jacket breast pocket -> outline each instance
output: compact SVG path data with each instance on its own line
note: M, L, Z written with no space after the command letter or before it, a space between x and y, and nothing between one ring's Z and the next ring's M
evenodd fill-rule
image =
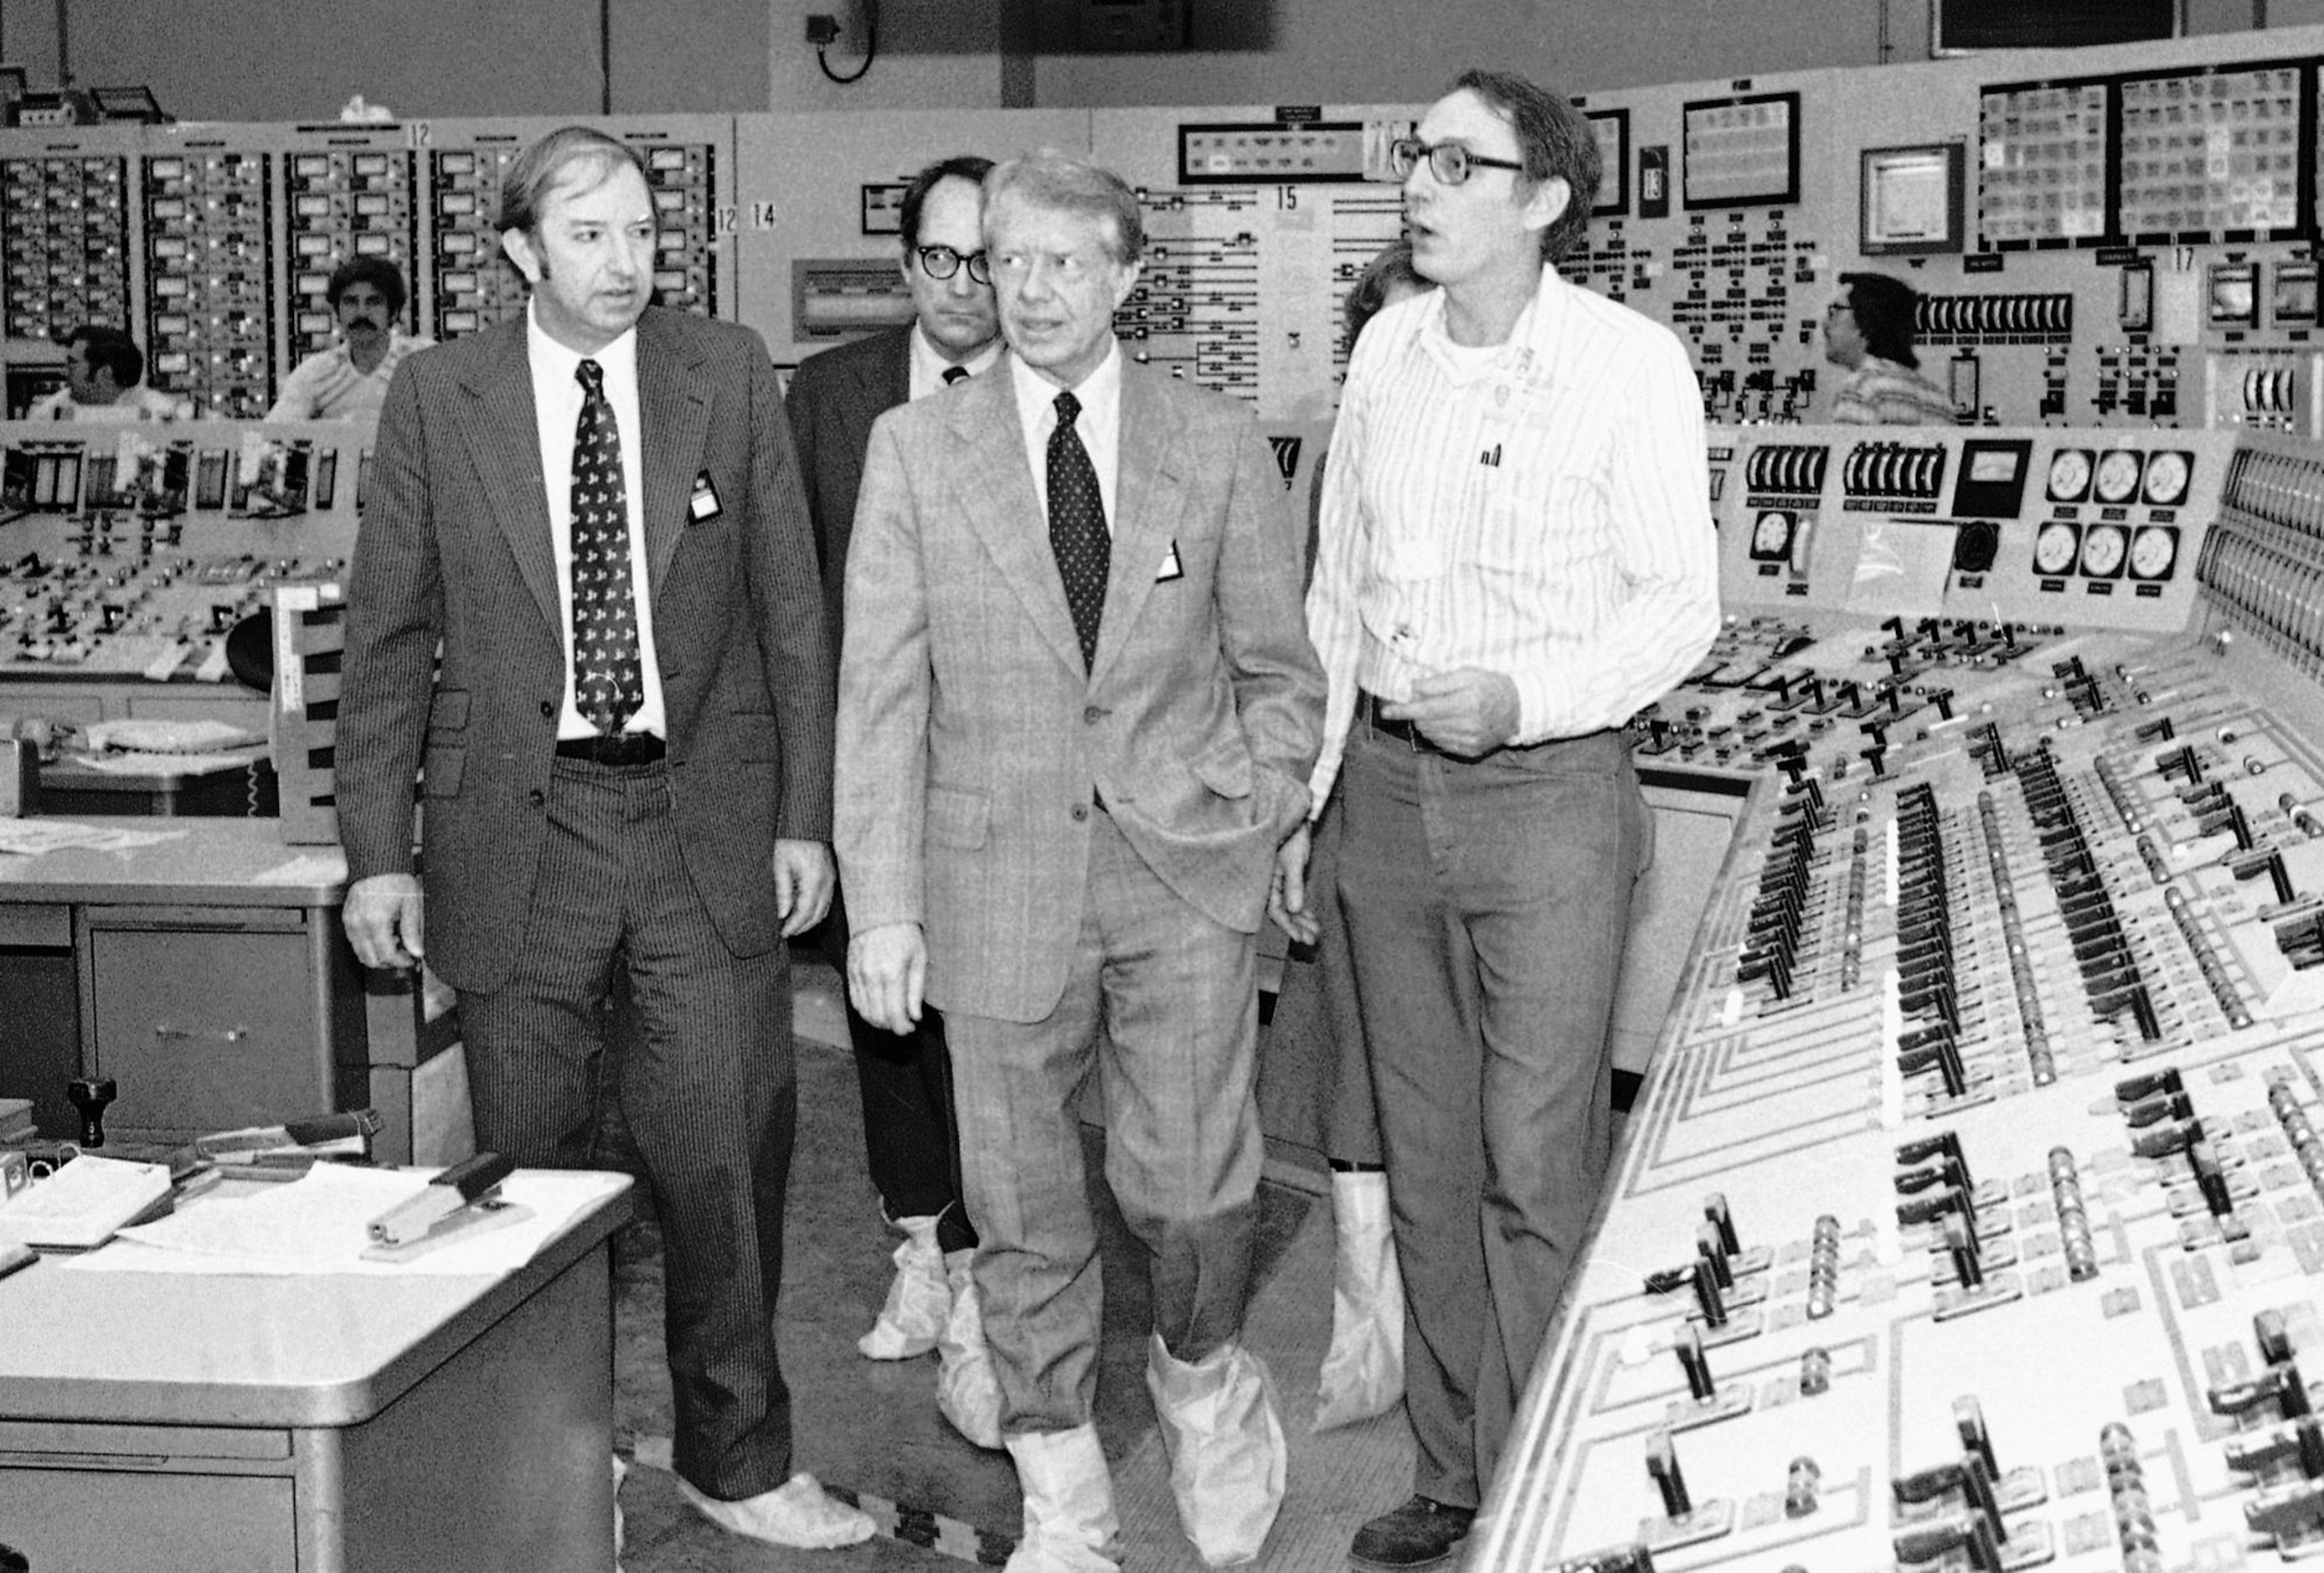
M927 799L927 838L938 845L966 850L982 847L989 834L990 800L985 793L931 784Z

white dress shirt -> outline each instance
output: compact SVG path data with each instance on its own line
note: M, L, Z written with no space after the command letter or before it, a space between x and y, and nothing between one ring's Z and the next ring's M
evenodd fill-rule
M1518 745L1616 727L1683 679L1707 650L1719 625L1716 537L1710 512L1700 391L1687 355L1672 333L1635 311L1567 283L1545 264L1538 291L1505 344L1474 348L1453 344L1444 329L1445 294L1435 290L1381 310L1357 342L1325 473L1319 556L1307 605L1311 634L1330 681L1323 749L1310 783L1318 813L1336 777L1359 688L1389 699L1408 699L1419 677L1471 666L1512 679L1519 699Z
M596 729L578 711L574 699L571 495L573 449L585 394L576 373L582 356L552 338L540 327L536 309L528 308L528 351L540 437L543 478L557 570L565 661L565 683L558 729L558 740L594 737ZM644 485L641 412L637 375L637 338L634 328L591 356L603 369L603 388L618 426L629 525L629 552L643 676L643 702L622 730L667 736L661 682L655 646L642 505Z
M957 365L973 376L985 374L1000 356L1003 345L998 337L966 360L954 362L945 357L929 342L917 319L908 332L908 397L915 402L945 387L945 372Z
M1117 512L1117 479L1122 372L1122 358L1117 343L1109 345L1105 357L1082 384L1072 389L1081 406L1074 426L1097 477L1109 535L1114 532ZM1047 514L1047 442L1057 424L1055 399L1063 390L1013 359L1010 367L1034 486L1046 521Z

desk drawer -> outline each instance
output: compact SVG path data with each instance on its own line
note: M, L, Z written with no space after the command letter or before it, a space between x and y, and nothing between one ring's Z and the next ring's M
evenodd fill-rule
M148 1474L92 1469L18 1468L0 1463L0 1520L12 1544L39 1573L186 1573L189 1569L232 1569L235 1573L299 1573L293 1483L290 1478L239 1476Z

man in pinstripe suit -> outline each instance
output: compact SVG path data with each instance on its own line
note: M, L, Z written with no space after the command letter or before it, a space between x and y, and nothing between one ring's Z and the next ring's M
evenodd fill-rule
M371 496L352 574L336 785L351 880L345 923L366 965L409 967L422 954L457 992L479 1145L540 1165L578 1155L595 1112L595 1025L617 968L625 970L639 1029L613 1085L663 1226L677 1469L687 1498L724 1528L784 1545L822 1547L862 1540L872 1524L791 1467L790 1414L772 1336L796 1100L786 939L819 921L828 904L833 672L807 514L772 366L754 333L648 307L658 227L643 162L620 141L571 126L544 137L510 167L501 215L505 252L533 287L527 317L411 357L394 378L382 418ZM426 924L412 853L412 781L424 758Z

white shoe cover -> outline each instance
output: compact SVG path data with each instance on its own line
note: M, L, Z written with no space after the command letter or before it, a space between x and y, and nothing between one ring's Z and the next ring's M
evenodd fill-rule
M1225 1568L1250 1562L1258 1556L1277 1515L1286 1490L1287 1449L1274 1401L1271 1379L1262 1361L1238 1343L1226 1345L1193 1365L1171 1357L1159 1335L1150 1335L1147 1379L1171 1465L1171 1481L1182 1527L1206 1567Z
M1392 1410L1403 1396L1404 1291L1390 1226L1388 1182L1384 1172L1335 1172L1331 1176L1335 1232L1333 1333L1320 1374L1318 1404L1311 1429L1319 1431L1367 1420Z
M896 1272L874 1327L858 1340L858 1349L866 1358L892 1361L917 1357L936 1347L950 1310L951 1291L946 1279L944 1255L936 1241L937 1218L927 1217L896 1220L908 1236L892 1255Z
M961 1435L980 1448L998 1450L1003 1447L1001 1421L1002 1399L983 1336L979 1297L972 1272L974 1251L966 1249L947 1254L945 1259L951 1296L950 1313L937 1345L940 1361L936 1394L939 1412Z
M877 1526L868 1514L826 1494L812 1475L803 1472L794 1475L784 1485L746 1499L730 1502L708 1497L680 1476L676 1478L681 1495L705 1517L730 1532L777 1545L800 1549L833 1549L862 1541L874 1534Z
M1023 1498L1022 1535L1003 1573L1119 1573L1119 1528L1105 1457L1094 1426L1086 1424L1065 1431L1022 1433L1007 1438L1007 1448L1016 1464Z

